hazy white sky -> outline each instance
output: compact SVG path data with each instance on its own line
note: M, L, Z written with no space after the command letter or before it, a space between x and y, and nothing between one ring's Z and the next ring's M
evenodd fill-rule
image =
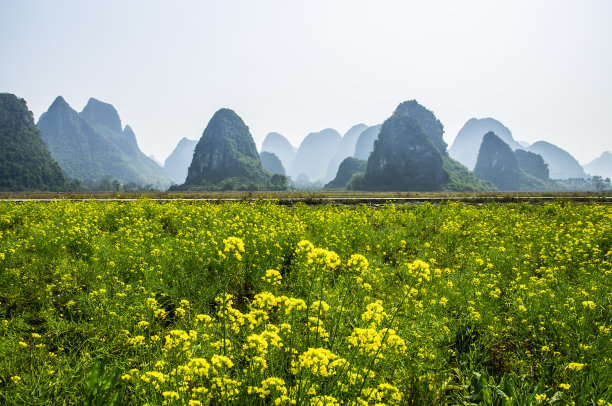
M343 134L355 123L377 124L387 119L401 101L415 99L434 112L445 126L445 139L449 145L469 117L494 117L509 127L516 139L531 142L544 139L569 151L583 164L612 148L612 0L491 1L290 0L144 1L126 0L66 1L0 0L0 92L11 92L25 99L37 119L59 94L79 112L91 96L114 105L125 123L134 129L141 149L163 161L183 136L197 140L214 112L223 107L232 108L244 119L259 146L268 132L279 131L297 146L307 133L331 127Z

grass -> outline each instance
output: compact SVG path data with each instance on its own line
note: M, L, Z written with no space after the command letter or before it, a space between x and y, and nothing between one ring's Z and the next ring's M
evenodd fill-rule
M161 202L142 199L128 202L107 201L0 202L0 402L8 404L221 404L256 405L279 404L314 405L355 404L369 405L432 404L609 404L612 400L612 207L604 204L579 204L564 200L536 205L521 203L470 205L459 203L371 206L294 205L289 207L266 201L215 204L185 201Z

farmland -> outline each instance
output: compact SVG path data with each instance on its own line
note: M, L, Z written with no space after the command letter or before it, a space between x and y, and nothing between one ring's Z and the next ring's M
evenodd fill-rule
M106 201L0 202L0 402L10 404L288 405L517 404L612 404L612 205L558 201L539 204L522 203L469 205L458 202L416 205L286 206L267 201L219 203L179 201L159 202L145 199L127 202Z

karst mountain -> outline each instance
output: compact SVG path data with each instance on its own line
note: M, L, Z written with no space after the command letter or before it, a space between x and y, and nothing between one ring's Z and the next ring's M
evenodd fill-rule
M584 170L577 160L568 152L553 144L545 141L537 141L525 150L541 155L548 165L550 176L550 178L557 179L586 178L588 177Z
M296 154L296 149L291 144L287 138L276 132L269 132L267 135L262 144L261 152L269 152L275 154L280 159L285 170L291 167Z
M323 181L326 177L329 164L333 158L342 140L342 136L334 129L328 128L318 132L309 133L303 140L298 149L294 160L288 171L289 175L296 179L299 177L305 177L311 182Z
M591 162L584 165L584 170L589 174L595 176L600 176L604 178L612 178L612 155L609 151L605 151L602 155Z
M484 135L478 155L474 173L479 178L491 182L501 191L534 191L550 189L555 187L548 177L548 168L543 159L540 155L522 150L513 151L509 145L492 131Z
M122 128L121 120L115 108L110 104L91 98L81 113L76 112L60 95L39 119L37 125L48 148L67 176L75 179L90 180L113 179L124 183L133 183L141 185L151 185L158 188L166 188L171 184L171 180L160 166L147 156L139 149L134 132L129 125Z
M59 165L53 158L43 141L39 130L34 123L33 114L28 108L25 100L8 93L0 93L0 191L26 191L30 190L49 191L62 191L67 187L67 181Z
M210 120L195 148L185 183L181 186L175 188L175 190L265 190L281 188L286 181L283 175L273 175L264 169L249 129L240 117L231 109L224 108L217 111Z
M515 141L511 132L508 128L499 121L493 118L470 118L464 125L458 133L456 137L448 151L451 157L465 166L470 170L474 170L479 150L483 140L484 135L489 132L493 132L508 145L513 150L520 148L525 148L519 142Z
M490 186L475 177L463 166L449 157L446 151L446 144L443 138L443 125L432 112L413 99L402 103L397 107L392 116L383 123L377 139L374 144L374 149L368 158L367 167L363 177L354 179L351 187L363 190L417 191L452 190L471 190L486 189Z

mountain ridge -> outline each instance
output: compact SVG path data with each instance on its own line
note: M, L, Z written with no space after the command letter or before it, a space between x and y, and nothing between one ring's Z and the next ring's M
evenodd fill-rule
M172 182L160 166L139 150L133 129L127 125L123 130L119 116L113 106L92 98L81 114L77 112L59 95L37 123L45 143L54 157L67 175L72 178L90 181L98 181L105 178L116 179L124 183L133 183L161 188L166 188Z

